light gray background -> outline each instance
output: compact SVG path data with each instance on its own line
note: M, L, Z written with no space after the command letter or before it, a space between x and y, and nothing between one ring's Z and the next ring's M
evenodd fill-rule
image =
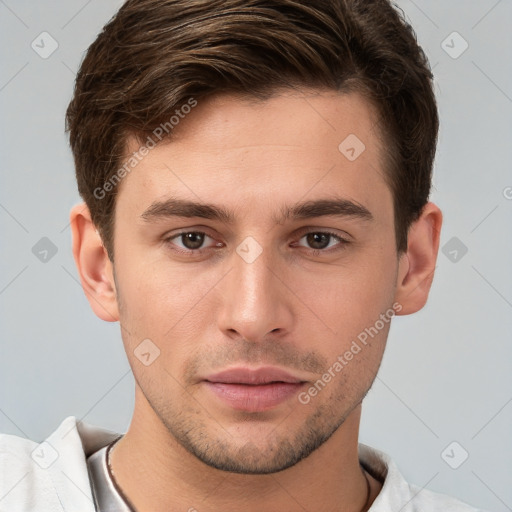
M394 320L385 357L374 385L364 403L360 440L390 454L409 481L439 492L450 494L476 506L496 511L512 510L511 462L512 458L512 235L512 143L512 0L447 1L405 0L398 2L413 25L434 69L442 125L435 171L434 201L445 211L442 246L455 236L469 251L455 262L441 252L429 304L419 314ZM1 340L0 375L0 431L42 441L68 415L118 431L127 430L133 407L134 381L122 346L118 325L103 323L92 314L79 283L72 258L68 212L78 200L72 160L64 132L64 111L71 97L74 76L84 51L122 2L109 0L28 1L0 0L1 68L0 74L1 136L0 238L1 242L0 281ZM30 46L43 30L49 32L60 46L51 56L44 60ZM43 237L48 237L59 250L45 263L36 258L31 249ZM440 455L453 440L461 444L451 454L454 461L466 450L470 457L457 469L450 468ZM456 30L470 46L456 59L442 49L442 41L460 52L462 40L448 36Z

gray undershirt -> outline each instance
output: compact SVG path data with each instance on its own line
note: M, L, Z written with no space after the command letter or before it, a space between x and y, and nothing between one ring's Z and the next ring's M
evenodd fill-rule
M107 463L107 458L108 452L111 448L120 438L118 438L112 443L91 454L87 459L87 464L92 491L96 512L135 512L135 509L130 506L127 501L122 495L122 492L114 481Z

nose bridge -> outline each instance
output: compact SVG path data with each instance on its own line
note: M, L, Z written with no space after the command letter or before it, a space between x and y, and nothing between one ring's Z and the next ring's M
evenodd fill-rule
M283 333L289 330L292 319L291 304L286 289L277 277L276 259L272 253L272 248L264 248L252 237L247 237L236 249L232 256L232 269L229 273L226 285L226 293L219 318L220 327L223 331L231 333L236 332L245 339L252 341L259 341L270 332L278 330Z

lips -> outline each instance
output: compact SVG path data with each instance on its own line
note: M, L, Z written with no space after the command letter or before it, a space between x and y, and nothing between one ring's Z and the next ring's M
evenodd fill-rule
M240 384L255 385L268 384L274 382L301 383L302 380L281 369L273 367L264 367L256 369L252 369L239 367L230 369L208 376L205 380L212 382L231 384Z
M271 367L265 367L253 369L239 367L226 370L208 376L204 381L206 388L223 403L233 409L249 412L261 412L273 408L294 396L306 382L282 369Z

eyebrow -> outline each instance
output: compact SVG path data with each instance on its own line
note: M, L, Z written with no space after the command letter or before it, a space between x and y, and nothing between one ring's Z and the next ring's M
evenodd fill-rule
M287 220L301 220L327 216L331 216L347 218L355 218L367 221L373 221L373 215L367 208L360 203L343 198L331 198L312 200L281 208L279 217L273 216L274 223L279 224ZM173 217L180 217L191 218L195 217L218 221L229 224L234 224L235 218L233 213L221 206L207 203L202 203L175 198L170 198L153 202L140 216L145 222L150 222Z

